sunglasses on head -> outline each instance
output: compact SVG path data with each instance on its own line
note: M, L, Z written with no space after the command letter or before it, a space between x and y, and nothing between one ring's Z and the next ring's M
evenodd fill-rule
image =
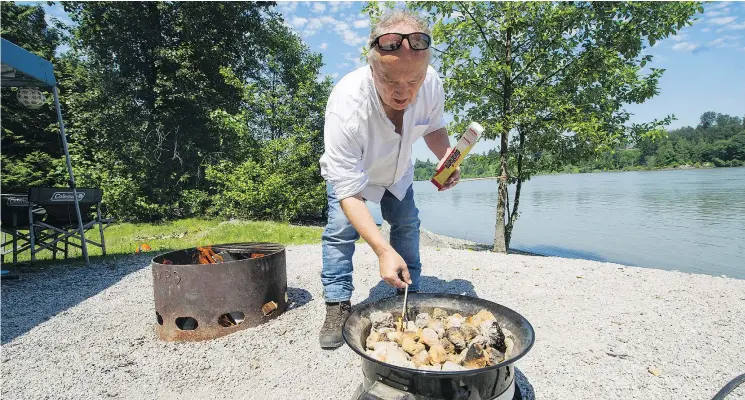
M419 32L415 32L407 34L395 33L388 33L381 35L374 39L370 46L375 47L377 46L380 50L387 51L394 51L400 48L404 39L408 40L410 47L415 50L425 50L430 47L431 40L430 36L425 33Z

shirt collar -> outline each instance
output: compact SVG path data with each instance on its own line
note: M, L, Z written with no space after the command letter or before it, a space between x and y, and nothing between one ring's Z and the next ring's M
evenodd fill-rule
M368 65L367 72L367 76L369 87L370 97L372 97L372 101L374 106L382 117L387 118L381 102L380 97L375 86L374 81L372 74L372 68Z

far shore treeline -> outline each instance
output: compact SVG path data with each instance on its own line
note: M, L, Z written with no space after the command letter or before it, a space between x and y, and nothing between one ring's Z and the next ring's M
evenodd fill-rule
M656 140L645 139L611 151L606 151L577 163L556 163L553 154L549 151L534 154L536 174L571 173L579 173L609 171L625 171L687 168L732 167L745 166L745 122L742 118L713 112L706 112L701 117L700 123L695 127L685 127L668 131L667 136ZM481 154L471 154L461 165L462 174L466 178L497 177L499 168L499 152L495 149ZM429 180L436 169L436 162L415 160L415 180Z

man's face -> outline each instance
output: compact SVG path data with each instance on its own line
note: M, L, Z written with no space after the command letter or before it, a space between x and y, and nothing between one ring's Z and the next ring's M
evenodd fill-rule
M415 50L411 49L408 40L404 40L400 48L394 51L384 51L373 49L379 53L378 60L371 65L375 86L384 104L395 110L404 110L415 98L424 81L428 65L428 51ZM388 32L409 33L416 31L407 25L398 25L387 29Z

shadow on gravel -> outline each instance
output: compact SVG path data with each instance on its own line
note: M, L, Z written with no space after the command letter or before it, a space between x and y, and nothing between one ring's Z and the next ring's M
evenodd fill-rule
M472 297L478 297L473 285L470 281L462 279L445 280L431 276L420 276L420 290L424 293L439 293L464 295ZM377 285L370 289L368 298L362 301L360 304L371 302L394 296L396 292L394 288L386 283L381 279Z
M535 394L533 387L523 373L517 367L514 369L515 373L515 381L520 391L522 400L535 400ZM515 398L519 398L516 395Z
M304 289L291 287L288 286L287 293L289 304L287 311L293 310L303 306L313 300L313 298L310 292Z
M44 322L115 284L129 274L149 266L150 261L155 254L147 254L115 258L111 257L92 259L89 267L81 264L76 265L71 261L63 265L58 264L45 264L45 268L33 267L13 270L18 277L11 280L2 279L1 298L1 341L3 345L24 334Z

